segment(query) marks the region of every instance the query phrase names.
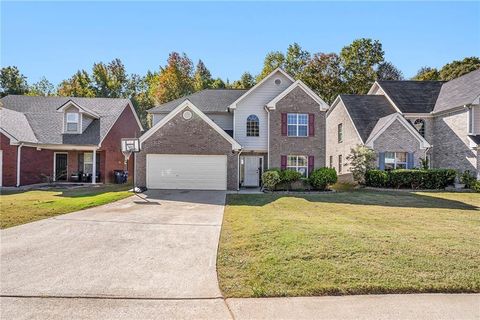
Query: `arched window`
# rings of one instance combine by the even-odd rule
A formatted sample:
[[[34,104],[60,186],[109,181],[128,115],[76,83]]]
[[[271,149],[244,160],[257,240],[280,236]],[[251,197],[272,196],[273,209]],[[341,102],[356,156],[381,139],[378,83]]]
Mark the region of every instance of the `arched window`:
[[[255,115],[251,115],[247,117],[246,130],[247,136],[259,137],[259,120],[257,116]]]
[[[414,122],[414,126],[423,138],[424,136],[425,138],[425,121],[422,119],[416,119]]]

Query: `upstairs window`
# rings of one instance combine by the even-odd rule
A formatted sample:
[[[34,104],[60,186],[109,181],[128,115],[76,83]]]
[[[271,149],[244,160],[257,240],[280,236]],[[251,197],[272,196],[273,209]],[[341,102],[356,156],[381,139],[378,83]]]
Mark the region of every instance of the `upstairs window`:
[[[308,135],[308,114],[289,114],[291,113],[287,114],[287,132],[288,136],[297,137],[307,137]]]
[[[250,115],[249,117],[248,115],[246,126],[246,135],[252,137],[258,137],[259,135],[259,118],[255,115]]]
[[[343,141],[343,124],[341,123],[339,124],[338,125],[337,131],[338,137],[338,143],[342,143]]]
[[[425,137],[425,121],[422,119],[416,119],[414,122],[414,126],[418,132],[419,132],[422,137]]]
[[[79,131],[79,114],[77,113],[68,112],[70,113],[66,113],[66,132],[70,132],[75,133]]]

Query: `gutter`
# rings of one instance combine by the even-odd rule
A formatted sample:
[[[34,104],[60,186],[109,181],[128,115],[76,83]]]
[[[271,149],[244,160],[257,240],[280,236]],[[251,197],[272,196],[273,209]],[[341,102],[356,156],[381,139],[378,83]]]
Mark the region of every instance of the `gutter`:
[[[24,144],[22,143],[20,143],[17,148],[17,178],[16,187],[20,187],[21,181],[20,182],[21,176],[21,156],[21,148],[22,148]]]
[[[243,149],[240,149],[237,155],[237,191],[241,190],[240,189],[240,154],[242,153]]]

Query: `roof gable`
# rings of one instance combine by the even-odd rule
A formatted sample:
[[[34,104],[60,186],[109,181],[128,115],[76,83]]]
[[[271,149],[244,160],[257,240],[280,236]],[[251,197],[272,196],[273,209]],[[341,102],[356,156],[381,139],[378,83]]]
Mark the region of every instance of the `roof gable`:
[[[286,96],[292,91],[296,88],[300,88],[301,89],[311,97],[314,101],[318,103],[321,111],[326,111],[328,108],[328,104],[312,90],[305,84],[300,80],[295,81],[295,82],[269,102],[267,103],[267,107],[270,109],[274,110],[276,106],[277,103]]]
[[[295,82],[295,80],[283,70],[281,68],[277,68],[268,75],[245,93],[232,103],[230,104],[229,108],[232,109],[236,109],[237,105],[243,100],[254,92],[276,74],[279,73],[286,77],[291,83]]]
[[[38,141],[27,119],[24,114],[19,112],[0,107],[0,130],[12,140],[15,142],[27,142],[34,143],[38,142]]]
[[[387,99],[384,95],[340,95],[338,99],[342,101],[344,106],[352,121],[362,141],[366,142],[379,119],[386,116],[398,112]]]
[[[204,121],[209,125],[216,131],[225,139],[232,145],[232,150],[240,150],[241,148],[240,144],[236,141],[229,135],[207,116],[197,107],[193,103],[187,99],[173,110],[165,117],[156,124],[146,132],[140,137],[140,142],[141,144],[154,134],[157,131],[165,125],[171,120],[179,113],[186,108],[188,108],[194,112]]]
[[[373,144],[375,140],[383,134],[391,125],[397,121],[403,126],[405,127],[410,134],[419,141],[421,149],[425,149],[431,147],[430,145],[411,124],[411,123],[406,120],[400,113],[396,113],[380,118],[375,126],[365,144],[367,146],[373,148]]]

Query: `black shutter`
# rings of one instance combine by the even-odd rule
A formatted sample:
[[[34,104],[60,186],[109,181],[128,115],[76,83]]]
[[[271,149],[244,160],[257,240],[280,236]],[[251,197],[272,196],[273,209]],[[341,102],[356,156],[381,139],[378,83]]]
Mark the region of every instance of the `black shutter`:
[[[78,153],[78,172],[82,172],[83,174],[84,162],[84,157],[83,153]]]

